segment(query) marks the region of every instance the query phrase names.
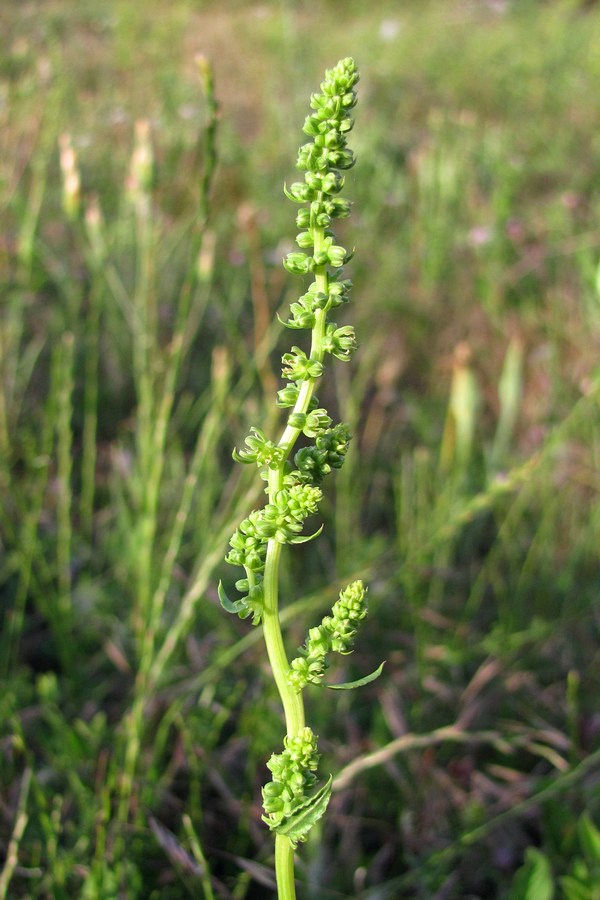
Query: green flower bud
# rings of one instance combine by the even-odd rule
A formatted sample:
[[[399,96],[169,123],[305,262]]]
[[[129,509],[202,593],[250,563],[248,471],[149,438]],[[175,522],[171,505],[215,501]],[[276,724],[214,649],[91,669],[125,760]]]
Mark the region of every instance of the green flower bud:
[[[297,163],[297,168],[301,170],[308,170],[313,172],[326,170],[329,162],[329,154],[326,148],[316,142],[309,143],[300,148]]]
[[[290,188],[284,187],[284,194],[292,201],[300,204],[310,202],[316,198],[316,191],[310,187],[307,183],[297,182],[291,185]]]
[[[309,630],[309,635],[305,647],[305,651],[308,657],[320,656],[324,656],[330,651],[330,640],[327,628],[324,624],[324,619],[321,625],[314,627]]]
[[[303,208],[298,211],[296,218],[296,224],[298,228],[303,229],[307,229],[311,224],[311,211],[307,208]]]
[[[288,515],[293,518],[302,520],[308,516],[317,512],[318,505],[322,499],[322,491],[317,487],[309,485],[303,483],[299,483],[291,487],[288,492],[289,511]]]
[[[307,415],[299,413],[292,413],[288,418],[288,425],[293,428],[301,430],[303,429],[306,423]]]
[[[302,530],[302,522],[287,514],[287,507],[283,504],[277,505],[269,502],[262,510],[252,512],[249,517],[260,539],[267,541],[273,539],[282,544],[289,543],[293,537]]]
[[[255,463],[259,466],[267,466],[271,468],[277,468],[284,458],[284,451],[272,442],[268,440],[262,431],[256,427],[252,427],[250,435],[245,438],[246,449],[238,451],[235,448],[232,455],[235,460],[242,463]]]
[[[309,414],[306,418],[305,423],[302,427],[303,429],[303,433],[308,437],[315,437],[320,433],[329,428],[333,424],[325,409],[316,409]]]
[[[353,167],[355,163],[355,158],[353,152],[349,150],[337,150],[328,152],[328,160],[329,164],[340,169],[349,169]]]
[[[325,454],[325,459],[328,465],[333,468],[340,468],[345,458],[351,436],[348,426],[343,423],[340,423],[332,429],[317,437],[316,442],[317,449]]]
[[[329,225],[331,221],[331,216],[324,212],[322,212],[315,216],[315,223],[317,227],[326,229]]]
[[[285,353],[282,357],[283,368],[281,376],[291,381],[300,381],[320,377],[323,371],[323,365],[320,361],[309,359],[304,352],[294,345],[289,353]]]
[[[291,304],[290,310],[292,314],[292,318],[285,323],[286,327],[297,329],[313,329],[316,319],[312,309],[307,309],[301,298],[299,302]]]
[[[224,560],[232,565],[241,566],[255,573],[263,572],[266,553],[266,542],[258,534],[252,521],[250,517],[244,519],[229,541],[231,549]]]
[[[281,408],[286,408],[293,407],[297,401],[299,390],[295,385],[290,384],[277,392],[277,406]]]
[[[337,358],[343,361],[348,361],[357,347],[355,334],[353,326],[345,326],[338,328],[335,323],[328,323],[324,340],[324,346],[327,352],[331,353]]]
[[[264,610],[264,586],[262,582],[253,585],[248,594],[244,599],[247,611],[247,616],[252,615],[252,625],[255,626],[261,623]],[[242,616],[244,619],[246,616]]]
[[[338,130],[334,128],[329,130],[323,137],[324,143],[328,150],[339,150],[345,148],[346,144],[346,140]]]
[[[336,170],[334,170],[327,173],[322,180],[322,192],[329,194],[335,194],[342,190],[345,182],[344,176]]]
[[[284,792],[284,785],[278,782],[271,781],[267,783],[264,787],[263,792],[263,796],[272,799],[280,798],[282,793]]]
[[[327,126],[317,120],[317,119],[313,114],[306,117],[303,127],[304,133],[312,137],[327,133]]]
[[[313,258],[302,252],[292,252],[287,254],[287,255],[283,261],[284,266],[290,273],[304,275],[313,270],[315,264]]]
[[[314,244],[314,234],[310,231],[303,231],[296,236],[296,243],[301,247],[312,247]]]
[[[327,251],[327,258],[329,263],[334,267],[338,268],[343,266],[346,262],[348,258],[345,248],[338,246],[330,246]]]
[[[287,680],[291,687],[298,693],[309,683],[319,683],[320,679],[320,673],[316,671],[311,671],[308,660],[302,657],[293,659],[287,676]]]
[[[324,209],[330,218],[345,218],[349,216],[351,211],[352,202],[344,198],[334,197],[326,200],[324,204]]]
[[[323,189],[322,187],[323,183],[323,177],[321,174],[312,172],[307,172],[305,176],[305,181],[308,188],[312,190],[315,194]]]
[[[321,483],[325,476],[331,472],[331,467],[327,461],[327,450],[320,450],[314,446],[309,446],[300,449],[294,456],[294,462],[297,468],[300,480],[306,483],[317,485]]]

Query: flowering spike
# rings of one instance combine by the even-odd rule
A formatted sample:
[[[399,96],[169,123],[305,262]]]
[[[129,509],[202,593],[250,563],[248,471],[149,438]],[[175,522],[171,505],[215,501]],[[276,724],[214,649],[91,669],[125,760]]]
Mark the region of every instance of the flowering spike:
[[[287,732],[282,753],[274,754],[267,764],[273,778],[263,789],[264,820],[276,834],[277,884],[286,890],[279,895],[293,900],[293,849],[325,811],[331,789],[331,778],[316,791],[317,738],[306,725],[301,691],[308,683],[321,684],[329,652],[350,653],[360,621],[366,616],[366,588],[358,581],[342,592],[332,611],[310,633],[299,657],[288,663],[279,620],[278,575],[282,545],[302,543],[317,537],[323,527],[304,532],[305,521],[318,512],[324,478],[343,464],[351,438],[348,425],[333,423],[326,410],[320,407],[314,392],[330,355],[346,362],[357,346],[353,327],[327,321],[330,312],[346,303],[352,283],[341,274],[352,254],[336,242],[331,223],[350,214],[351,202],[340,195],[345,186],[345,172],[353,167],[356,158],[347,143],[353,124],[352,111],[356,103],[355,87],[359,77],[353,59],[345,58],[327,72],[318,92],[311,95],[311,112],[303,126],[309,140],[300,147],[296,164],[304,179],[284,186],[285,195],[299,207],[295,215],[298,250],[288,253],[282,264],[292,274],[312,277],[312,283],[291,306],[286,328],[310,332],[310,347],[293,346],[282,357],[282,377],[288,382],[277,394],[277,406],[287,410],[285,427],[278,441],[271,441],[255,426],[234,458],[243,463],[257,463],[266,482],[267,503],[244,519],[232,536],[226,562],[243,567],[246,575],[235,583],[243,597],[231,601],[221,587],[218,594],[225,609],[262,625],[268,656],[284,709]],[[295,448],[301,434],[315,442]]]

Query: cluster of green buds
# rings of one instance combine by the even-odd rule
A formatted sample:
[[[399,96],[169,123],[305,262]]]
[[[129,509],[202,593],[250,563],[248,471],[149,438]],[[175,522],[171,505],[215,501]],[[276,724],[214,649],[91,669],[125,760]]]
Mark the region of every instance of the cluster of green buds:
[[[352,652],[359,623],[367,616],[366,589],[362,581],[358,580],[352,583],[345,589],[340,592],[339,598],[332,608],[332,615],[324,617],[320,625],[310,629],[307,640],[300,650],[301,656],[292,660],[287,680],[297,692],[301,690],[309,683],[321,685],[323,676],[328,666],[327,656],[333,651],[344,655]]]
[[[310,140],[300,148],[297,164],[305,179],[284,188],[286,195],[301,207],[296,215],[298,251],[287,254],[283,264],[289,272],[314,279],[299,299],[291,304],[289,319],[281,323],[292,330],[311,332],[309,351],[295,345],[282,356],[282,376],[286,383],[277,395],[277,407],[290,411],[278,442],[271,440],[254,426],[233,458],[242,463],[256,465],[266,485],[267,503],[244,519],[231,538],[226,561],[245,570],[245,576],[235,583],[241,596],[232,602],[219,584],[219,597],[225,609],[262,626],[269,659],[285,712],[287,733],[282,754],[273,754],[268,764],[273,777],[263,790],[264,820],[276,834],[276,870],[282,897],[293,897],[293,857],[287,845],[304,839],[309,830],[325,810],[331,790],[331,778],[315,791],[318,757],[316,736],[305,724],[301,690],[309,684],[321,684],[330,651],[351,652],[359,622],[366,617],[366,590],[359,580],[342,591],[329,616],[310,632],[298,658],[289,664],[282,639],[278,608],[278,576],[281,545],[307,542],[321,533],[303,534],[306,519],[317,513],[325,477],[343,464],[351,437],[347,424],[334,422],[315,397],[315,388],[324,371],[327,355],[347,362],[356,348],[354,328],[327,320],[331,312],[347,303],[351,282],[342,277],[342,268],[352,255],[336,243],[331,227],[333,220],[349,216],[351,203],[339,196],[344,184],[344,172],[354,165],[354,156],[346,143],[353,124],[351,113],[356,103],[355,86],[359,77],[353,60],[347,57],[326,73],[320,92],[311,96],[311,112],[303,127]],[[326,686],[346,689],[368,682],[381,671],[351,684]]]
[[[315,771],[318,765],[317,738],[309,727],[303,727],[297,736],[284,738],[284,751],[280,754],[273,754],[267,764],[273,775],[272,780],[264,786],[262,791],[265,814],[262,820],[281,838],[287,839],[291,848],[295,848],[298,842],[306,840],[310,830],[315,823],[325,812],[331,791],[332,777],[318,790],[309,794],[316,782]],[[280,874],[278,870],[278,886],[280,883]],[[296,896],[292,893],[284,896]]]
[[[284,739],[284,751],[279,754],[273,754],[267,764],[272,774],[272,780],[262,788],[263,804],[266,815],[263,817],[270,827],[279,825],[293,814],[317,781],[315,773],[318,766],[319,756],[317,749],[317,738],[309,727],[305,727],[300,734],[295,737]]]
[[[317,535],[302,536],[303,523],[307,517],[316,513],[322,494],[320,488],[299,480],[290,480],[287,485],[274,493],[272,500],[261,509],[252,511],[240,524],[230,539],[230,550],[225,559],[230,564],[244,567],[247,577],[236,581],[236,589],[245,595],[232,603],[228,600],[221,585],[219,589],[222,604],[229,612],[236,612],[242,619],[252,615],[254,626],[261,623],[263,604],[263,578],[268,542],[273,540],[281,544],[303,543]]]

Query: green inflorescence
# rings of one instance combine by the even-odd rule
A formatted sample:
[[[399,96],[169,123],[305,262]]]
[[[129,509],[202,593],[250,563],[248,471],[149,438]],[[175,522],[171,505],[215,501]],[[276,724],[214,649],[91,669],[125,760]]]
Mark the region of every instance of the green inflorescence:
[[[327,659],[328,654],[333,651],[342,654],[348,654],[352,652],[359,624],[367,616],[366,589],[361,581],[356,581],[340,592],[339,599],[333,606],[331,616],[324,617],[320,625],[310,629],[307,640],[300,650],[301,656],[292,660],[288,676],[288,680],[295,690],[300,691],[309,683],[320,684],[328,664]]]
[[[317,513],[325,477],[344,463],[351,437],[347,424],[334,422],[315,397],[315,388],[324,371],[327,355],[348,362],[357,346],[353,327],[328,320],[330,313],[347,303],[352,282],[342,277],[342,268],[353,255],[337,244],[331,226],[335,220],[350,215],[351,203],[339,196],[345,181],[343,172],[354,165],[354,155],[346,142],[353,125],[352,112],[356,103],[355,87],[359,77],[354,61],[347,57],[326,73],[320,92],[311,96],[311,111],[303,127],[310,140],[300,148],[296,167],[304,172],[304,180],[284,188],[286,195],[300,207],[296,217],[298,250],[287,255],[283,264],[290,273],[313,278],[311,285],[291,306],[286,328],[312,334],[308,351],[295,345],[282,356],[282,376],[287,384],[277,393],[276,406],[290,411],[279,441],[271,441],[258,427],[252,427],[242,449],[233,451],[236,461],[256,465],[267,484],[267,503],[245,517],[231,538],[226,561],[245,570],[245,576],[235,583],[241,597],[231,601],[220,584],[220,600],[226,609],[263,626],[268,656],[285,712],[287,732],[282,753],[273,754],[268,764],[273,779],[263,787],[264,820],[276,834],[276,862],[279,897],[294,897],[292,849],[325,811],[331,788],[331,778],[317,789],[317,738],[305,723],[301,690],[309,684],[322,684],[329,652],[351,653],[358,625],[367,615],[366,587],[358,580],[342,591],[329,616],[310,631],[299,657],[288,663],[282,639],[278,611],[278,575],[281,546],[312,540],[318,533],[303,535],[306,519]],[[296,443],[302,435],[304,443],[296,450]]]

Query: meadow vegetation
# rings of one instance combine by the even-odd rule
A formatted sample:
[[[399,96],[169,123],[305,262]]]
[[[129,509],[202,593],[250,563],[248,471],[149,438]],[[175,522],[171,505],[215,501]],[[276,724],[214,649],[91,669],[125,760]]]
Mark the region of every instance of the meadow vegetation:
[[[230,459],[253,424],[272,436],[281,426],[279,356],[290,345],[280,326],[299,290],[280,264],[295,236],[282,186],[292,181],[307,97],[336,59],[352,55],[361,69],[360,106],[351,143],[359,162],[347,177],[354,215],[340,229],[343,245],[355,248],[352,315],[360,346],[349,366],[335,366],[319,400],[349,423],[354,435],[346,461],[323,505],[324,533],[281,562],[287,647],[302,645],[306,620],[320,620],[350,580],[369,584],[370,615],[353,654],[331,669],[336,681],[351,681],[388,660],[381,679],[336,698],[307,692],[306,703],[334,789],[327,815],[312,831],[295,869],[300,898],[485,898],[593,900],[600,890],[600,563],[600,8],[594,3],[484,0],[215,3],[109,0],[101,4],[32,0],[0,7],[0,757],[0,900],[4,898],[270,898],[274,891],[272,839],[261,819],[261,789],[270,752],[281,743],[280,706],[256,628],[222,612],[217,590],[231,533],[264,496],[254,474]]]

